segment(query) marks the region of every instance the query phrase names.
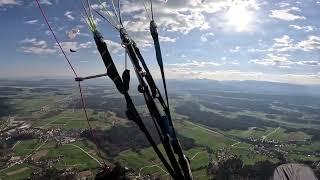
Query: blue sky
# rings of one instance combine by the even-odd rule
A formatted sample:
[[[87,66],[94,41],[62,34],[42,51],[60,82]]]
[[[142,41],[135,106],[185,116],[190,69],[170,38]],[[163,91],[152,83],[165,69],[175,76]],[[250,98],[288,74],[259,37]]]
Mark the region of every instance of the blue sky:
[[[233,80],[258,80],[304,84],[320,84],[320,0],[288,1],[238,0],[230,1],[208,0],[154,0],[154,6],[155,20],[158,25],[167,76],[173,79],[198,79]],[[6,78],[48,76],[73,76],[48,30],[34,1],[12,0],[0,0],[0,18],[1,22],[0,35],[1,40],[0,77]],[[74,49],[76,53],[67,53],[79,75],[83,76],[105,72],[104,67],[95,47],[91,34],[80,15],[83,11],[80,1],[76,0],[41,0],[41,4],[45,11],[54,30],[65,50]],[[142,0],[121,0],[121,10],[125,27],[141,49],[145,58],[155,75],[159,77],[151,36],[148,30],[149,22],[143,6]],[[119,34],[106,22],[96,17],[98,28],[104,36],[116,63],[119,69],[124,69],[124,50],[119,43]],[[91,0],[92,7],[97,9],[101,8],[96,1]],[[74,37],[69,37],[71,29],[79,32]],[[110,7],[110,0],[104,4]]]

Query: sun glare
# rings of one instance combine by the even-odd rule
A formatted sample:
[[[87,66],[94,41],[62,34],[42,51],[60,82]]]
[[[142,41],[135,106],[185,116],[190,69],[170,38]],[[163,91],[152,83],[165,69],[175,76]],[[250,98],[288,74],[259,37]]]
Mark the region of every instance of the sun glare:
[[[250,25],[252,21],[254,14],[249,10],[245,4],[239,3],[240,4],[235,4],[230,7],[225,16],[227,21],[227,25],[234,30],[237,31],[241,32],[242,31],[247,31],[250,29]]]

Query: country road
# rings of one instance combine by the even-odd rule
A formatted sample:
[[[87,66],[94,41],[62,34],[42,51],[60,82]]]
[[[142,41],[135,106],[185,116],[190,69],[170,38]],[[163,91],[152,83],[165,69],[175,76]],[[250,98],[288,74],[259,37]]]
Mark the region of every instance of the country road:
[[[161,170],[167,174],[169,173],[166,171],[161,167],[159,165],[163,164],[161,163],[157,164],[156,164],[145,166],[141,168],[140,167],[139,173],[139,177],[141,177],[141,171],[146,168],[157,167]]]
[[[269,136],[277,132],[280,128],[280,127],[277,128],[273,130],[273,131],[266,135],[261,137],[262,139],[263,140],[264,140]]]

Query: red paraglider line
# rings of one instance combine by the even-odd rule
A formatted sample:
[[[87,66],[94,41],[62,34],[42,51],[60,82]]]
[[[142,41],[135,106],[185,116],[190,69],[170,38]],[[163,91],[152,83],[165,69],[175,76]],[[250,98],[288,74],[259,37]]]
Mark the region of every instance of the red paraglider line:
[[[69,65],[69,66],[73,72],[76,78],[78,78],[78,76],[75,70],[66,54],[61,45],[52,28],[39,2],[39,0],[36,0],[36,2],[46,23],[54,38],[64,56],[66,60]],[[87,112],[83,94],[80,81],[78,81],[78,85],[81,99],[83,111],[84,111],[86,120],[89,127],[90,133],[92,137],[94,140],[95,144],[97,148],[98,155],[102,158],[97,141],[96,137],[95,139],[95,133],[94,135],[93,130],[91,124],[90,124]]]

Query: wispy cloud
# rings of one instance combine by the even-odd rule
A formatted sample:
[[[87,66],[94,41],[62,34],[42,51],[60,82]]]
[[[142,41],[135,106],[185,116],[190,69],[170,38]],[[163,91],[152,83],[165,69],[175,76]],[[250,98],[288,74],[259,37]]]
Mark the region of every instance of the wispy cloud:
[[[159,1],[154,1],[154,9],[157,9],[157,13],[155,15],[157,20],[157,24],[162,27],[171,32],[179,32],[184,34],[188,34],[191,30],[205,30],[210,27],[208,22],[205,17],[204,13],[214,13],[222,10],[230,4],[228,2],[216,1],[206,1],[205,3],[201,1],[168,1],[164,3]],[[148,23],[149,22],[145,21],[147,16],[144,10],[142,3],[134,1],[124,1],[122,14],[134,14],[133,21],[141,22],[140,23],[139,27],[133,29],[139,29],[143,31],[148,30]]]
[[[284,35],[280,38],[276,38],[274,39],[274,43],[270,49],[266,50],[267,51],[272,51],[283,52],[300,50],[305,51],[309,51],[320,50],[320,37],[318,36],[311,35],[307,37],[307,39],[296,42],[294,42],[295,40],[291,38],[287,35]]]
[[[240,46],[237,46],[229,50],[229,52],[234,53],[241,51],[240,50]]]
[[[105,40],[106,44],[107,43],[109,51],[113,53],[119,53],[123,48],[120,44],[111,40]]]
[[[268,56],[267,57],[260,59],[254,59],[249,61],[249,62],[260,65],[269,66],[276,66],[282,68],[290,68],[292,64],[293,65],[297,65],[314,66],[320,66],[320,61],[316,61],[312,60],[308,61],[301,61],[297,60],[293,61],[294,60],[289,60],[290,55],[286,54],[274,54],[270,53],[266,55]]]
[[[294,63],[288,59],[287,55],[278,55],[272,54],[270,53],[269,55],[268,53],[266,58],[258,59],[254,59],[249,61],[249,62],[261,65],[268,66],[274,66],[283,67],[287,67],[292,64]]]
[[[209,37],[211,36],[212,38],[214,35],[214,33],[210,32],[211,33],[206,33],[201,35],[200,38],[201,41],[203,42],[207,42]]]
[[[30,20],[23,22],[26,24],[31,24],[31,25],[39,23],[38,22],[38,20],[36,19],[32,20]]]
[[[175,67],[192,68],[199,68],[211,66],[221,66],[222,64],[214,62],[202,61],[193,60],[193,61],[185,63],[179,63],[169,64],[165,64],[168,66]]]
[[[0,0],[0,7],[1,7],[8,5],[19,5],[22,3],[18,0]]]
[[[59,46],[56,44],[51,47],[48,46],[47,42],[43,40],[39,40],[35,38],[27,38],[19,42],[22,44],[21,50],[26,53],[42,55],[45,54],[52,54],[58,52]],[[91,48],[93,43],[89,41],[87,42],[80,43],[76,42],[72,42],[66,41],[68,42],[60,42],[61,47],[62,47],[65,52],[69,52],[70,49],[74,50],[87,49]]]
[[[51,5],[52,5],[54,4],[50,1],[52,0],[40,0],[40,4]]]
[[[64,15],[65,16],[69,19],[72,20],[76,19],[73,17],[75,16],[70,15],[72,14],[72,11],[66,11]]]
[[[176,38],[173,38],[165,36],[159,36],[159,41],[162,42],[176,42]]]
[[[89,42],[81,43],[68,41],[66,42],[60,42],[60,44],[64,51],[69,52],[70,48],[71,49],[76,51],[82,49],[87,49],[92,47],[92,42],[88,41]],[[56,48],[58,48],[58,45],[55,45]]]
[[[320,66],[320,61],[299,61],[301,62],[297,62],[297,64],[305,65],[314,66]]]
[[[297,48],[302,50],[305,51],[320,50],[320,38],[319,36],[315,36],[311,35],[312,36],[307,36],[309,37],[305,40],[301,41],[296,44]]]
[[[294,25],[290,25],[288,26],[294,29],[301,30],[302,30],[306,32],[314,31],[316,28],[312,26],[304,26]]]
[[[292,21],[300,19],[307,19],[303,16],[292,13],[295,12],[300,12],[300,9],[296,7],[291,7],[291,8],[279,10],[271,10],[269,16],[270,17],[282,20],[288,21]]]
[[[52,54],[56,52],[56,49],[54,48],[48,48],[47,42],[43,40],[38,40],[35,38],[27,38],[19,42],[24,45],[21,48],[23,52],[31,54],[43,55],[46,54]]]

